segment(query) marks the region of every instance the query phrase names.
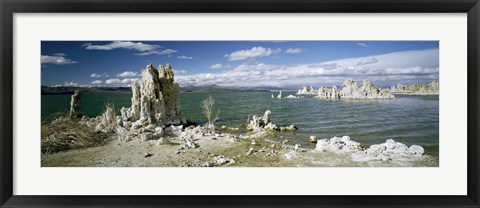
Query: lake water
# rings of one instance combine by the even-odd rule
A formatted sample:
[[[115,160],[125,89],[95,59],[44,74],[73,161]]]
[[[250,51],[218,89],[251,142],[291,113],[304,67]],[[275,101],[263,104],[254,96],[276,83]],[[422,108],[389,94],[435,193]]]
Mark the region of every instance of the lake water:
[[[381,143],[390,138],[407,145],[417,144],[423,146],[427,154],[438,155],[439,133],[439,96],[397,95],[395,99],[387,100],[344,100],[332,101],[315,99],[307,96],[301,99],[271,99],[271,92],[193,92],[180,94],[182,114],[188,119],[203,125],[206,121],[202,114],[200,105],[201,101],[210,95],[216,99],[216,106],[220,111],[220,118],[217,122],[218,126],[225,125],[232,127],[238,127],[246,122],[249,115],[263,115],[266,110],[271,110],[272,114],[271,119],[273,123],[282,126],[293,124],[297,126],[298,130],[294,132],[277,133],[275,139],[282,141],[286,139],[299,143],[304,147],[315,147],[307,141],[312,134],[320,138],[328,138],[347,135],[353,140],[359,142],[363,145],[368,146],[372,144]],[[84,92],[82,96],[81,109],[84,114],[92,117],[100,114],[107,102],[113,102],[119,109],[122,105],[128,108],[131,104],[131,93],[102,93]],[[58,112],[69,112],[70,95],[42,95],[41,106],[42,120]],[[296,92],[283,92],[283,96],[287,96]],[[242,128],[238,133],[246,131]]]

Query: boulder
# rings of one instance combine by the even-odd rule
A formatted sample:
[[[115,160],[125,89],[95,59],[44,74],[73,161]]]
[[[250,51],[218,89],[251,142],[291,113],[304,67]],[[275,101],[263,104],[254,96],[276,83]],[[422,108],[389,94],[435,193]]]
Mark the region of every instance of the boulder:
[[[119,126],[120,127],[116,127],[115,132],[117,136],[117,139],[120,141],[130,141],[131,139],[129,138],[129,134],[128,130],[124,128]]]
[[[316,147],[314,151],[319,152],[330,152],[345,155],[350,155],[350,157],[353,161],[360,162],[380,161],[383,162],[390,161],[399,162],[412,161],[416,160],[421,159],[424,152],[423,147],[417,145],[413,145],[408,147],[404,144],[397,142],[392,139],[387,139],[384,143],[371,145],[369,148],[363,149],[358,142],[352,141],[347,135],[342,137],[334,137],[330,139],[325,139],[317,140]]]
[[[161,145],[170,144],[170,142],[167,138],[161,137],[159,139],[155,141],[156,146],[157,145]]]
[[[146,141],[154,139],[153,133],[149,132],[145,132],[145,133],[140,134],[140,140],[142,141]]]
[[[406,152],[407,154],[414,155],[423,155],[424,153],[424,148],[418,145],[413,145],[411,146],[410,146]]]
[[[362,150],[359,143],[350,140],[350,137],[346,136],[342,136],[344,137],[334,137],[330,139],[325,139],[317,140],[316,145],[315,151],[321,152],[323,151],[327,151],[337,153],[350,153],[354,152],[363,151]]]

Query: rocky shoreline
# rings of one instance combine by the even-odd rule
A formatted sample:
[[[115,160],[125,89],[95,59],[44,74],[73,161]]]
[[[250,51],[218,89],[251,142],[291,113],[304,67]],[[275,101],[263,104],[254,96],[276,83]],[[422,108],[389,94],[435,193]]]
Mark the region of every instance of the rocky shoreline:
[[[167,64],[166,68],[160,65],[157,70],[150,64],[142,72],[141,84],[132,83],[131,107],[122,107],[118,115],[113,105],[107,105],[103,114],[94,118],[81,117],[81,95],[77,91],[72,97],[69,117],[61,117],[46,125],[54,127],[65,122],[72,122],[91,130],[93,136],[98,135],[110,139],[103,145],[42,154],[42,166],[96,166],[141,167],[145,166],[164,167],[214,167],[223,166],[262,167],[279,166],[286,167],[299,166],[303,167],[324,166],[438,166],[438,158],[424,154],[423,148],[417,145],[407,146],[390,139],[383,143],[365,147],[346,136],[327,139],[317,139],[315,135],[305,139],[317,144],[315,149],[304,148],[287,140],[280,142],[272,140],[273,135],[288,131],[296,131],[298,127],[293,124],[286,126],[277,126],[271,119],[272,111],[266,110],[263,116],[253,116],[246,121],[247,133],[237,133],[238,127],[223,126],[217,130],[212,122],[205,126],[189,124],[182,115],[179,100],[180,87],[174,80],[174,74],[171,66]],[[367,98],[384,99],[391,98],[391,94],[385,94],[383,90],[377,88],[369,82],[364,82],[359,89],[353,80],[348,79],[340,92],[333,88],[325,93],[324,89],[317,91],[317,97],[325,95],[327,99],[338,99],[345,98],[352,99]],[[42,146],[47,139],[54,140],[56,136],[46,135],[42,139]],[[75,141],[77,134],[67,134],[69,142]]]

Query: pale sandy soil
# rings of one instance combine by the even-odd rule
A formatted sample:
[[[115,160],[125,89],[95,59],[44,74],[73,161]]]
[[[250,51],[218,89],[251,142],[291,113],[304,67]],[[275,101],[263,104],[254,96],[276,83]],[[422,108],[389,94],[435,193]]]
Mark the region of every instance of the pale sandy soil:
[[[180,150],[180,144],[173,139],[171,144],[160,145],[156,145],[151,142],[142,142],[138,140],[129,141],[129,142],[118,141],[112,138],[112,141],[102,146],[60,152],[49,155],[43,155],[41,163],[43,167],[240,167],[327,167],[331,166],[338,167],[372,166],[401,166],[405,167],[428,166],[438,167],[438,157],[424,156],[423,159],[416,161],[388,161],[352,162],[349,156],[325,152],[320,153],[311,151],[294,151],[292,145],[284,145],[266,140],[257,140],[257,144],[252,145],[250,139],[238,139],[234,141],[230,141],[225,138],[220,137],[215,139],[207,138],[196,141],[200,146],[198,148],[190,149]],[[217,163],[219,156],[227,159],[235,162]],[[251,147],[255,150],[251,155],[246,154]]]
[[[210,139],[202,139],[197,141],[200,147],[192,149],[188,149],[180,150],[180,144],[174,141],[170,144],[160,145],[156,145],[149,142],[143,142],[136,140],[126,142],[114,140],[103,146],[75,150],[71,150],[42,156],[42,167],[62,167],[66,166],[83,167],[151,167],[195,167],[220,166],[216,162],[215,158],[221,156],[227,159],[233,159],[235,163],[230,163],[220,164],[223,166],[279,166],[280,161],[283,166],[289,164],[284,161],[283,150],[280,144],[276,144],[274,148],[269,144],[267,149],[266,145],[251,145],[249,140],[224,141],[222,137],[215,140]],[[246,154],[251,147],[257,150],[250,155]],[[264,152],[257,151],[265,146]],[[275,153],[266,156],[273,151]]]

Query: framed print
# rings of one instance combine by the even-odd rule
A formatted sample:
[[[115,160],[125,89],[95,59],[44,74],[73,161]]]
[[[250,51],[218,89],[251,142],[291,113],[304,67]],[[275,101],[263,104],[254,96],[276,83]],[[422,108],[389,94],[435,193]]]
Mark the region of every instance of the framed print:
[[[282,206],[292,207],[427,206],[478,207],[478,68],[478,1],[341,1],[337,2],[317,1],[199,1],[101,1],[79,2],[47,1],[1,1],[2,14],[1,155],[1,207],[42,207],[65,206],[98,207],[110,206],[187,207],[235,206],[239,207]]]

